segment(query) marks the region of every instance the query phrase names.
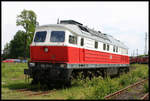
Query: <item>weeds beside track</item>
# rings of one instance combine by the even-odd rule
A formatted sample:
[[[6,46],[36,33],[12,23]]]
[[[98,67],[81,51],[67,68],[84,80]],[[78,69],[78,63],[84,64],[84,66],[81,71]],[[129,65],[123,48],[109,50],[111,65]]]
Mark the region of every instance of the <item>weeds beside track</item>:
[[[103,98],[108,99],[145,99],[145,97],[141,95],[144,95],[144,92],[142,93],[141,94],[142,90],[144,89],[138,90],[143,87],[144,87],[144,83],[149,80],[147,79],[143,79],[145,80],[142,80],[133,84],[126,87],[125,88],[118,91],[114,93],[108,95]],[[137,94],[139,94],[140,92],[140,95]],[[136,98],[133,97],[135,97],[136,95]],[[133,91],[134,89],[134,92]],[[134,96],[133,95],[134,93]]]

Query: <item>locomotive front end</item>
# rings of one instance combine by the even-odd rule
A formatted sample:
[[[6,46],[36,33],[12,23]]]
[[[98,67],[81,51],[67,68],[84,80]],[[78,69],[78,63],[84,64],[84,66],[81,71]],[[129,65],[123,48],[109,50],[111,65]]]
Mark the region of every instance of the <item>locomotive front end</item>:
[[[28,63],[28,69],[26,69],[24,70],[24,74],[28,75],[33,79],[32,83],[38,83],[38,82],[46,84],[44,83],[48,83],[47,84],[54,82],[60,81],[64,82],[69,82],[69,78],[68,77],[70,70],[67,69],[68,55],[68,51],[66,45],[66,35],[67,31],[62,28],[58,28],[53,26],[54,27],[41,27],[36,29],[32,44],[30,46],[30,60]]]

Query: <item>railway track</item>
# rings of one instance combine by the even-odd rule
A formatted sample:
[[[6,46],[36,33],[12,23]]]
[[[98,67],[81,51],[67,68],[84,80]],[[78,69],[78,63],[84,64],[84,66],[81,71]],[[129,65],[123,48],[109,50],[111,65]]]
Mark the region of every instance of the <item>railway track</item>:
[[[148,79],[143,79],[145,80],[142,80],[126,87],[125,88],[113,93],[108,95],[103,98],[108,99],[123,99],[121,100],[126,99],[124,100],[129,99],[141,99],[142,100],[149,99],[149,93],[145,94],[143,92],[144,83],[148,81]]]
[[[147,93],[140,99],[143,100],[148,100],[149,98],[149,93]]]
[[[52,90],[44,91],[33,91],[29,89],[20,89],[15,91],[18,91],[16,92],[24,93],[24,96],[31,96],[42,95],[46,95],[56,92],[56,90]]]

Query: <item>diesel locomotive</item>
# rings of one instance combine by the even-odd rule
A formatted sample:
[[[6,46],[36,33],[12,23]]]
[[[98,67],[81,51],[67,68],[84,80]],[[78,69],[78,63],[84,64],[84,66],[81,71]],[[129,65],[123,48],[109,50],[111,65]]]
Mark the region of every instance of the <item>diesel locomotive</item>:
[[[24,72],[25,75],[29,75],[29,77],[33,79],[32,83],[47,83],[47,84],[51,83],[60,82],[67,85],[71,83],[71,77],[75,77],[79,74],[78,73],[82,71],[84,75],[90,75],[91,72],[98,76],[99,75],[105,76],[106,75],[110,75],[119,74],[124,71],[126,72],[129,71],[129,64],[128,47],[123,43],[112,36],[102,32],[94,30],[88,27],[83,25],[83,24],[73,20],[61,20],[59,23],[39,26],[36,27],[35,34],[33,38],[33,40],[30,46],[30,60],[28,63],[28,69],[25,69]]]

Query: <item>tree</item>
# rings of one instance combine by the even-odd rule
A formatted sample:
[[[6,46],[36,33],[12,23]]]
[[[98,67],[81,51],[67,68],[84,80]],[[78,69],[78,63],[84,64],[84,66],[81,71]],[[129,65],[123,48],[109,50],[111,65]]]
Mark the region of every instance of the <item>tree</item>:
[[[24,42],[25,38],[24,40],[25,34],[25,32],[20,30],[19,30],[14,37],[13,40],[10,41],[10,52],[11,56],[10,54],[11,58],[25,57],[24,56],[24,55],[28,56],[28,55],[27,51],[25,55],[24,53],[24,49],[25,43]]]
[[[26,51],[30,51],[26,49],[29,49],[29,45],[31,44],[35,30],[36,24],[38,24],[38,22],[36,20],[37,18],[35,13],[31,10],[26,10],[24,9],[21,13],[21,14],[17,16],[16,26],[17,25],[18,26],[22,26],[23,27],[25,31],[24,40],[24,58],[26,58]]]
[[[3,59],[6,59],[10,57],[10,47],[9,43],[5,43],[7,44],[4,46],[3,54],[2,55]]]

